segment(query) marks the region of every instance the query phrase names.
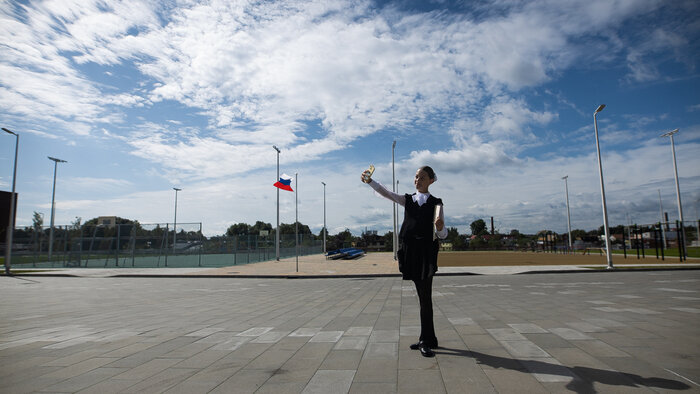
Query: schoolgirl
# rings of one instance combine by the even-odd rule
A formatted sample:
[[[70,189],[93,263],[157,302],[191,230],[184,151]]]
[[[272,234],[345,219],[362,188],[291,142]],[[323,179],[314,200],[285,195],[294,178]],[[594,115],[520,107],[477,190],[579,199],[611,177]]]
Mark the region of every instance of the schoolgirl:
[[[372,180],[370,171],[366,170],[362,175],[362,181],[368,184],[380,195],[405,207],[404,219],[399,234],[399,248],[397,252],[399,268],[404,280],[412,280],[415,285],[420,305],[421,334],[417,343],[410,345],[411,349],[419,351],[424,357],[434,357],[433,349],[438,347],[438,341],[435,332],[433,321],[432,296],[432,279],[437,270],[437,260],[439,245],[437,238],[444,239],[447,235],[447,231],[444,225],[444,213],[442,207],[442,200],[433,196],[429,192],[429,186],[437,180],[436,176],[432,168],[427,165],[418,169],[414,177],[415,193],[402,195],[389,191],[381,184]]]

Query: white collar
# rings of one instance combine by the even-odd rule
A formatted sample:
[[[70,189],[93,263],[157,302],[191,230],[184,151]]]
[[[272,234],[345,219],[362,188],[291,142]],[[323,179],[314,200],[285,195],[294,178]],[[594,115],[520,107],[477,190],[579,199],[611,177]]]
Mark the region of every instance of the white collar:
[[[414,202],[417,202],[419,206],[421,206],[426,202],[430,195],[430,193],[424,193],[416,191],[416,192],[412,197]]]

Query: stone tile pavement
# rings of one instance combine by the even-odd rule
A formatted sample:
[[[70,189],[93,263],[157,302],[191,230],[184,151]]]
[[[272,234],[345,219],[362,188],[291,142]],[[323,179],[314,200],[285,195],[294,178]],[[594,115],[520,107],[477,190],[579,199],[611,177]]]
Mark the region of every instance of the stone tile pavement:
[[[448,393],[647,392],[700,392],[700,271],[659,271],[645,272],[583,273],[436,277],[434,284],[435,322],[440,345],[435,358],[424,358],[408,347],[420,333],[417,300],[412,284],[395,277],[318,279],[172,278],[0,277],[0,391],[4,393],[44,392],[113,393],[121,392],[214,393]]]

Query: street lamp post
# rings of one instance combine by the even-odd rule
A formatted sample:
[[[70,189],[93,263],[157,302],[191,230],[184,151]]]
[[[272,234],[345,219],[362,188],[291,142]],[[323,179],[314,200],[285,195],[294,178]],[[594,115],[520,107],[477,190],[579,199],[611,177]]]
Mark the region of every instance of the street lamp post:
[[[327,253],[326,246],[326,236],[327,232],[326,225],[326,183],[322,181],[323,187],[323,213],[324,211],[323,218],[323,250],[324,254]]]
[[[393,252],[394,260],[397,260],[398,241],[397,232],[397,204],[394,202],[392,206],[393,220],[393,238],[392,242],[393,246]],[[392,192],[396,193],[395,168],[395,152],[396,140],[394,140],[392,144]]]
[[[604,185],[604,180],[603,175],[598,133],[597,120],[597,114],[605,108],[605,104],[601,104],[595,111],[593,116],[594,118],[594,124],[597,154],[599,174],[601,191],[603,215],[604,231],[606,249],[607,269],[613,269],[610,240],[609,233],[608,218]]]
[[[177,198],[178,192],[182,190],[181,188],[177,188],[173,187],[173,189],[175,192],[175,210],[174,214],[173,241],[173,254],[177,253],[176,252],[176,237],[177,233],[176,229],[177,217]]]
[[[3,127],[2,130],[16,137],[15,151],[13,175],[10,209],[9,213],[6,237],[5,269],[6,275],[10,275],[13,235],[15,220],[16,198],[15,193],[18,149],[19,135]]]
[[[50,230],[49,243],[48,258],[50,262],[52,260],[53,242],[54,225],[55,211],[55,189],[56,183],[57,163],[66,163],[67,161],[52,157],[47,157],[54,162],[54,174],[53,181],[52,202],[50,224]]]
[[[276,229],[275,240],[276,260],[279,261],[280,259],[279,242],[280,244],[279,223],[279,188],[276,188],[277,198],[277,210],[276,216],[277,214]],[[277,153],[277,178],[279,181],[279,157],[281,150],[273,145],[273,147]]]
[[[683,215],[681,199],[678,176],[677,164],[675,151],[674,136],[680,129],[675,129],[675,130],[662,134],[661,137],[670,137],[672,149],[672,153],[674,168],[674,173],[676,188],[678,211],[680,223],[681,237],[682,239],[678,242],[682,242],[683,253],[683,257],[687,257],[687,254],[685,246],[685,233],[683,225],[684,220]]]
[[[568,244],[570,251],[572,248],[572,236],[571,231],[570,210],[569,202],[568,185],[568,175],[565,176],[561,178],[566,181],[565,182],[566,200],[567,210],[567,214],[568,236]]]

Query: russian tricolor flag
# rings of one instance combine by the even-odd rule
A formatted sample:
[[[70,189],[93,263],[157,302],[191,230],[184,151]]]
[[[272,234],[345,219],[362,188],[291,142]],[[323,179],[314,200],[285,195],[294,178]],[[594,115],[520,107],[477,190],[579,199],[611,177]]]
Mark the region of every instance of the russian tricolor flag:
[[[274,184],[274,186],[280,189],[288,191],[293,191],[291,184],[293,178],[283,173],[280,177],[279,181]]]

